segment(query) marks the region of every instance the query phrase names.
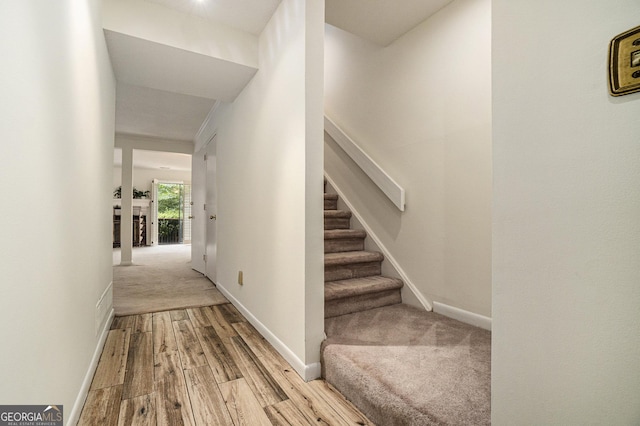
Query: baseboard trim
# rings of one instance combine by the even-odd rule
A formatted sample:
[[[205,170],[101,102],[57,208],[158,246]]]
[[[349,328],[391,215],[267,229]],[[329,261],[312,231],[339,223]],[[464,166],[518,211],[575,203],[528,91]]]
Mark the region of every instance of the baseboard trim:
[[[113,320],[115,315],[115,311],[112,307],[101,333],[95,350],[88,369],[77,397],[67,420],[67,426],[75,426],[78,422],[92,382],[101,355]]]
[[[471,325],[491,331],[492,325],[492,319],[488,317],[477,314],[451,306],[433,301],[434,312],[457,320]]]
[[[406,274],[403,269],[389,251],[359,214],[344,194],[330,177],[325,174],[325,176],[328,182],[350,211],[367,233],[367,234],[384,255],[385,261],[387,261],[397,273],[404,284],[416,298],[426,311],[433,311],[433,304],[419,291],[417,287]]]
[[[304,381],[307,382],[321,377],[321,366],[320,362],[310,364],[306,364],[301,360],[274,334],[261,322],[240,302],[220,284],[216,284],[217,289],[234,305],[257,330],[293,368]]]

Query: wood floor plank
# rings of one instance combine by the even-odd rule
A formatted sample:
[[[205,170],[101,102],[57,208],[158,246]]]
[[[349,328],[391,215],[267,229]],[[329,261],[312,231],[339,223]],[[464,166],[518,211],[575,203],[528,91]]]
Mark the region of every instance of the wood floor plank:
[[[231,355],[229,351],[215,331],[214,327],[210,326],[202,328],[196,328],[195,331],[204,352],[206,358],[217,383],[221,383],[243,377],[242,373]]]
[[[154,355],[154,376],[155,382],[166,379],[169,380],[169,379],[180,382],[184,385],[184,376],[179,354],[177,350],[169,352],[162,352]]]
[[[154,353],[158,353],[168,351],[173,351],[177,350],[177,345],[172,325],[171,316],[169,312],[161,312],[152,314],[152,327],[154,343]]]
[[[210,321],[212,326],[215,328],[216,332],[226,344],[226,339],[232,337],[237,336],[237,332],[226,319],[219,308],[216,306],[206,307],[205,311]]]
[[[191,408],[190,402],[186,387],[183,382],[181,382],[175,378],[164,378],[156,382],[156,400],[157,422],[157,426],[168,426],[185,425],[194,426],[195,422]]]
[[[137,333],[152,332],[152,315],[150,312],[145,314],[140,314],[135,316],[135,325],[132,333]]]
[[[281,401],[288,399],[287,395],[258,357],[254,354],[241,337],[238,336],[231,338],[237,357],[236,361],[248,384],[262,407],[275,404]]]
[[[191,321],[194,328],[211,326],[210,321],[206,314],[206,310],[200,306],[196,308],[192,308],[186,309],[188,316]]]
[[[155,406],[156,402],[156,397],[154,392],[153,394],[142,395],[129,399],[123,400],[120,406],[120,410],[118,426],[156,426],[156,410]]]
[[[289,383],[289,387],[283,386],[285,391],[296,406],[307,418],[316,418],[318,423],[324,422],[329,425],[370,425],[372,424],[365,416],[360,413],[355,417],[350,413],[340,407],[336,409],[309,384],[304,382],[300,376],[292,369],[286,369],[281,372]]]
[[[168,311],[171,317],[172,322],[173,321],[179,321],[188,320],[189,318],[187,312],[183,309],[179,309],[181,310],[176,310]]]
[[[269,419],[251,389],[243,378],[232,381],[223,383],[218,385],[235,426],[271,426]]]
[[[271,375],[291,400],[306,420],[314,424],[360,424],[361,419],[359,418],[352,422],[349,415],[341,415],[337,413],[312,389],[302,379],[271,345],[248,323],[238,323],[233,325],[245,342],[260,359]],[[368,424],[364,419],[362,424]]]
[[[205,365],[184,372],[192,408],[196,424],[204,426],[211,425],[223,425],[233,426],[233,423],[224,400],[217,385],[213,374],[209,366]]]
[[[224,304],[216,305],[219,310],[223,316],[227,321],[227,322],[231,324],[241,322],[245,322],[247,321],[240,313],[233,304],[229,303]]]
[[[372,424],[358,409],[333,387],[324,380],[314,380],[307,383],[307,386],[315,390],[316,394],[330,407],[334,409],[339,416],[346,420],[349,424],[368,425]]]
[[[135,315],[131,315],[127,316],[115,316],[111,326],[111,330],[120,329],[133,328],[135,324]]]
[[[118,424],[122,391],[122,385],[108,387],[92,390],[88,393],[86,401],[79,420],[77,426],[92,426],[97,425],[114,426]]]
[[[235,425],[372,425],[367,419],[335,389],[323,381],[305,382],[270,344],[258,332],[252,325],[245,321],[231,304],[124,317],[115,320],[109,333],[78,425],[111,424],[160,425],[229,424],[230,419]],[[199,325],[210,324],[204,327],[195,327],[194,323]]]
[[[123,384],[126,370],[126,366],[130,335],[131,328],[115,329],[109,331],[92,383],[91,389],[96,389],[114,386],[115,385]]]
[[[127,364],[123,392],[123,399],[128,399],[142,395],[152,393],[154,389],[154,369],[153,340],[151,331],[144,333],[135,333],[131,335],[127,360]]]
[[[173,324],[174,332],[183,369],[187,369],[194,368],[199,366],[206,365],[207,361],[202,348],[195,333],[193,326],[189,320],[182,320],[178,321],[174,321]]]
[[[286,361],[260,333],[248,322],[239,322],[232,325],[233,327],[255,354],[262,359],[267,358],[270,363],[277,365],[277,369],[279,370],[283,367],[289,367],[289,365]]]
[[[324,424],[314,419],[310,418],[304,416],[291,400],[287,400],[264,408],[265,412],[271,423],[275,426],[288,426],[311,425]]]

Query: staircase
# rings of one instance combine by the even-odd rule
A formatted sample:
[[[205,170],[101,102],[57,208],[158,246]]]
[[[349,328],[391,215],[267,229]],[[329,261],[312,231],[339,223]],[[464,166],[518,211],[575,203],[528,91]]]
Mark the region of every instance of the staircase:
[[[326,193],[326,179],[325,182],[324,208],[325,288],[325,318],[329,318],[401,303],[401,289],[403,285],[402,280],[381,276],[381,264],[384,258],[380,252],[365,251],[364,244],[367,235],[365,231],[350,228],[351,211],[338,210],[338,195]]]
[[[389,426],[431,425],[466,425],[489,426],[491,422],[490,411],[491,394],[490,390],[491,336],[490,332],[402,303],[401,296],[402,280],[381,276],[382,253],[365,250],[366,231],[350,228],[351,212],[338,209],[338,195],[327,194],[325,181],[324,208],[325,246],[325,330],[327,337],[321,348],[323,377],[361,410],[373,424]]]

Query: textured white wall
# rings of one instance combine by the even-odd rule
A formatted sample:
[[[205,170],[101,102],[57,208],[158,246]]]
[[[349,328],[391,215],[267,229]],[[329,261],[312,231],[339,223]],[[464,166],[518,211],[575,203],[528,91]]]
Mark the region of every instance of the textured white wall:
[[[640,423],[640,93],[614,99],[607,94],[608,43],[614,36],[640,24],[640,4],[635,0],[613,0],[605,2],[564,1],[514,2],[510,0],[493,0],[493,145],[494,149],[493,256],[493,304],[492,425],[635,425]]]
[[[225,288],[305,365],[318,362],[323,323],[322,172],[322,38],[324,11],[315,1],[284,0],[260,37],[260,60],[258,73],[233,103],[220,105],[213,118],[217,130],[218,250],[218,285]],[[237,285],[237,272],[244,271],[244,286]],[[315,299],[305,300],[307,294],[319,295]]]
[[[2,351],[0,366],[0,401],[4,404],[63,404],[68,419],[98,342],[95,320],[96,303],[112,280],[110,205],[113,160],[115,85],[100,24],[100,1],[61,1],[52,2],[0,2],[0,55],[3,59],[0,74],[0,177],[6,202],[2,217],[2,243],[0,247],[0,270],[2,295],[0,299],[0,339]]]
[[[162,180],[173,181],[180,181],[184,183],[191,183],[191,171],[171,170],[160,170],[140,168],[134,168],[133,173],[133,186],[137,189],[142,191],[151,190],[151,183],[154,178]],[[121,171],[121,167],[113,166],[113,189],[114,189],[121,185],[121,180],[122,176]]]
[[[406,190],[406,211],[402,214],[360,171],[346,165],[342,150],[330,141],[325,146],[325,169],[427,299],[491,317],[491,141],[490,0],[458,0],[443,9],[386,48],[378,46],[331,26],[326,26],[325,93],[325,112]]]

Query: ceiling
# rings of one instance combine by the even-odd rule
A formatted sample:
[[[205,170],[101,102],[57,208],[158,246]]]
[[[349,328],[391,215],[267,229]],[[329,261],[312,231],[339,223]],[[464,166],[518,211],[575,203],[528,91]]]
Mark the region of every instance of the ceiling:
[[[118,133],[134,134],[144,136],[169,139],[180,141],[192,141],[215,102],[211,99],[167,91],[152,89],[119,82],[117,86],[116,107],[116,120]]]
[[[189,14],[195,15],[208,20],[222,23],[226,25],[258,36],[264,28],[278,6],[282,0],[166,0],[145,0],[145,1],[162,5]]]
[[[172,153],[166,152],[139,150],[134,150],[133,155],[133,166],[137,168],[161,170],[191,171],[191,155],[187,154]],[[122,149],[116,148],[114,151],[114,166],[122,167]]]
[[[325,22],[382,46],[387,46],[454,0],[326,0],[325,9]]]
[[[232,101],[248,83],[256,72],[255,68],[106,29],[104,31],[117,82],[116,107],[116,133],[120,133],[181,141],[191,143],[216,100]],[[383,46],[388,45],[453,0],[326,0],[325,22]],[[136,0],[144,4],[150,4],[188,15],[192,15],[255,35],[260,34],[282,0]],[[167,164],[169,157],[148,157],[140,153],[135,160],[148,161],[144,167],[160,167],[161,162]],[[182,167],[179,163],[169,167]]]

